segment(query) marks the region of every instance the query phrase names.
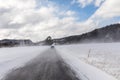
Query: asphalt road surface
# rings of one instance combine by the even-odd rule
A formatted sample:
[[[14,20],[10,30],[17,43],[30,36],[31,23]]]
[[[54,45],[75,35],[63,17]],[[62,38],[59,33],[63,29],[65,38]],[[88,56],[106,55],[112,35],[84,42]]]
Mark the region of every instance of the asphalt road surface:
[[[39,55],[35,58],[29,62],[24,66],[20,68],[13,70],[9,73],[7,74],[3,80],[81,80],[77,78],[75,72],[68,66],[70,65],[67,65],[61,57],[56,50],[56,49],[53,48],[52,50],[52,48],[47,50],[46,51]]]

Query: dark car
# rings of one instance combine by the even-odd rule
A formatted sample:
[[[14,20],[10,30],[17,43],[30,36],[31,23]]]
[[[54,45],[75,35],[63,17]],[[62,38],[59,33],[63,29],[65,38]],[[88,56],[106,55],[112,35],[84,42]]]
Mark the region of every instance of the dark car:
[[[54,46],[51,46],[51,48],[54,48]]]

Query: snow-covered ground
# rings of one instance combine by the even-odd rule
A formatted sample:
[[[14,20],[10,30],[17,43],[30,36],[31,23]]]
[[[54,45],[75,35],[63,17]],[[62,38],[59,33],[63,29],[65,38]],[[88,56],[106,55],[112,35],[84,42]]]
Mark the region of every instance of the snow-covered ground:
[[[4,75],[8,73],[8,71],[12,70],[13,68],[17,68],[24,65],[24,64],[38,55],[43,51],[46,50],[47,47],[15,47],[13,48],[0,48],[0,80],[1,80],[1,79]]]
[[[120,80],[120,43],[102,43],[100,44],[85,44],[75,45],[71,45],[61,46],[57,47],[60,53],[63,53],[65,56],[65,54],[73,56],[77,59],[76,62],[73,62],[75,61],[72,57],[69,61],[68,59],[68,62],[72,63],[72,61],[75,67],[75,63],[76,65],[79,64],[81,64],[83,62],[94,66],[94,67],[98,68],[112,76],[118,79],[119,80]],[[93,74],[92,74],[88,72],[84,74],[88,74],[92,76],[96,76],[96,77],[93,78],[95,78],[97,78],[99,74],[101,73],[96,73],[96,75],[92,75],[96,72],[93,71]],[[80,68],[78,69],[76,70],[79,71],[79,69],[82,71],[82,70],[84,71],[83,67],[86,68],[83,66],[81,66],[81,67],[78,65]],[[94,70],[90,68],[91,69],[87,69],[87,68],[85,69],[89,71]],[[93,79],[92,79],[93,77],[90,80],[99,80],[99,79]],[[101,79],[102,78],[104,77],[102,77],[100,78],[101,80],[105,80],[106,79]],[[108,79],[111,80],[113,79]],[[80,60],[79,62],[78,60]],[[77,64],[77,61],[78,61],[78,62]],[[97,70],[95,71],[97,72]]]
[[[69,64],[74,71],[76,71],[77,76],[83,79],[84,80],[117,80],[112,77],[116,77],[119,80],[120,80],[120,43],[106,43],[102,44],[86,44],[72,45],[56,46],[56,48],[58,52],[63,58],[67,64]],[[1,78],[7,73],[14,68],[17,68],[24,65],[24,64],[32,59],[44,51],[48,49],[48,47],[42,46],[36,46],[31,47],[23,47],[5,48],[0,48],[0,78]]]

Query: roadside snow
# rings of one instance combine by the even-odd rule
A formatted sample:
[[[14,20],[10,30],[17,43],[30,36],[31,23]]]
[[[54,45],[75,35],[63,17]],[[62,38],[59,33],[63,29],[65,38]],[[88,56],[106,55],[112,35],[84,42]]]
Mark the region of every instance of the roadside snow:
[[[120,43],[103,43],[101,44],[86,44],[72,45],[58,46],[57,49],[60,54],[63,54],[60,56],[63,56],[67,62],[67,63],[71,65],[72,67],[76,67],[76,69],[77,72],[80,73],[78,72],[84,73],[81,75],[88,75],[89,80],[115,80],[113,77],[112,79],[109,75],[110,75],[112,75],[112,76],[117,78],[119,80],[120,80]],[[110,74],[108,75],[107,75],[106,73],[107,73]],[[98,68],[100,69],[102,70],[98,70]],[[94,66],[96,67],[91,67]],[[75,68],[72,68],[74,69],[75,69]],[[86,63],[88,64],[85,64]],[[91,65],[93,66],[90,66]],[[105,72],[107,72],[105,73],[104,72]]]
[[[46,49],[46,47],[35,47],[31,46],[33,47],[21,47],[7,48],[0,48],[0,80],[1,80],[2,77],[7,73],[9,73],[7,72],[14,68],[17,68],[24,65],[25,63],[32,59]]]

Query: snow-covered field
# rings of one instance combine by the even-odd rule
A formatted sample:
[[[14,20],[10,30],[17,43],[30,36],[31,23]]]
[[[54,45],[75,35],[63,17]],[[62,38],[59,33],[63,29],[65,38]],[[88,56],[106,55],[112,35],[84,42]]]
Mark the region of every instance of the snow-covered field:
[[[47,49],[45,48],[49,48],[47,47],[16,47],[12,48],[0,48],[0,80],[1,80],[2,77],[9,71],[14,68],[17,68],[24,65],[24,64],[38,55],[43,51]]]
[[[62,50],[64,54],[66,53],[71,55],[86,63],[94,66],[98,68],[112,76],[113,76],[119,80],[120,80],[120,43],[103,43],[99,44],[84,44],[78,45],[60,46],[59,45],[58,50],[59,48],[62,54]],[[103,80],[102,78],[101,80]]]
[[[66,63],[68,63],[74,71],[76,71],[78,77],[82,78],[84,80],[117,80],[112,77],[116,77],[119,80],[120,80],[120,43],[106,43],[102,44],[86,44],[72,45],[56,46],[56,48],[59,54],[62,56]],[[42,46],[34,46],[32,47],[23,47],[5,48],[0,48],[0,79],[7,73],[14,68],[17,68],[24,65],[24,64],[32,59],[44,51],[48,49],[48,47]]]

